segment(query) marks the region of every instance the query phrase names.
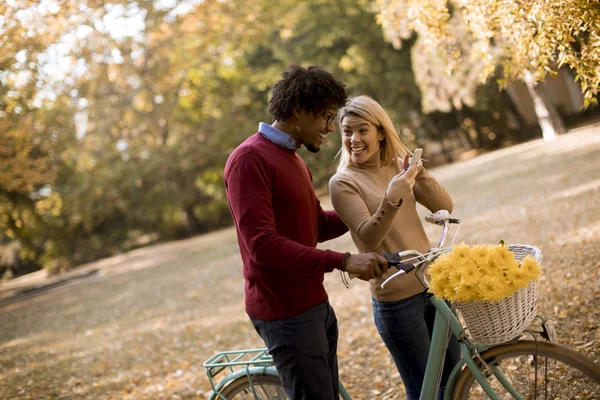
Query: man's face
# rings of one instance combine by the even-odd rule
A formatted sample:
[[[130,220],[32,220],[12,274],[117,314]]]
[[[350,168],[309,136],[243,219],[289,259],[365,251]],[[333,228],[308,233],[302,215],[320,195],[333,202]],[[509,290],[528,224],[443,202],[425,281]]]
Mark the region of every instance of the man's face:
[[[314,153],[318,152],[324,142],[326,136],[330,133],[334,131],[334,121],[336,114],[336,110],[332,108],[324,112],[318,113],[316,114],[302,110],[298,113],[297,128],[297,137],[300,145],[304,145],[308,150]]]

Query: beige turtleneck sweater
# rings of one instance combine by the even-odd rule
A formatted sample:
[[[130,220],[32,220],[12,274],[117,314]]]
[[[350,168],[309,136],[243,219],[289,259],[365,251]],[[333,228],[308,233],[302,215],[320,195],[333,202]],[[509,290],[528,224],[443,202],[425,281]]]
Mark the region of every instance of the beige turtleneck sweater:
[[[338,214],[350,230],[353,241],[360,253],[373,252],[396,252],[413,249],[423,253],[429,250],[430,243],[416,209],[417,201],[432,212],[444,209],[452,212],[453,202],[446,190],[423,168],[417,176],[412,192],[403,194],[401,207],[397,208],[390,206],[384,196],[388,185],[392,178],[400,172],[401,167],[398,161],[386,166],[380,167],[380,152],[376,152],[369,160],[361,164],[349,163],[343,170],[338,172],[330,179],[329,188],[332,203]],[[423,291],[423,287],[416,277],[414,271],[396,278],[386,285],[385,289],[381,289],[381,283],[398,270],[391,267],[382,277],[370,280],[371,296],[380,301],[394,301],[410,297]]]

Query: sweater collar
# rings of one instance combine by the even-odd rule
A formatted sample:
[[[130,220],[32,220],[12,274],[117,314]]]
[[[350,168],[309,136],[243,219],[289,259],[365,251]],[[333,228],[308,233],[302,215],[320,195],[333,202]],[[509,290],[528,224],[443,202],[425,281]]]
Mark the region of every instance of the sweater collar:
[[[350,160],[349,165],[353,168],[364,170],[376,170],[380,168],[381,166],[381,150],[376,151],[371,157],[364,162],[359,164],[356,164],[351,161]]]

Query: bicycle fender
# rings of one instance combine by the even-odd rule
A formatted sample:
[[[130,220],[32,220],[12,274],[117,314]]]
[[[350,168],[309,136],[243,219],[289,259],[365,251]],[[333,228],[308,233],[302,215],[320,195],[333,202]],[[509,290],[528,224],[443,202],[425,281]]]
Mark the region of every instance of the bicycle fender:
[[[454,389],[454,385],[456,380],[462,371],[463,367],[467,368],[464,360],[462,357],[459,361],[455,366],[449,376],[446,383],[446,391],[445,389],[443,400],[451,400],[452,394]]]
[[[242,376],[249,375],[260,375],[279,376],[274,366],[262,366],[260,367],[253,367],[245,368],[238,370],[231,374],[227,376],[218,383],[212,392],[208,395],[208,400],[221,400],[225,399],[220,393],[221,389],[222,389],[229,383]]]

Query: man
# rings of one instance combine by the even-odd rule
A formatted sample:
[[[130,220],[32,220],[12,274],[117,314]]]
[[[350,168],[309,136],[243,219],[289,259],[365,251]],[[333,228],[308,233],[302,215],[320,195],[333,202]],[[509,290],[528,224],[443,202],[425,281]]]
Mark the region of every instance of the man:
[[[316,244],[340,236],[348,230],[334,211],[323,211],[315,194],[309,169],[296,151],[303,144],[310,152],[318,152],[327,135],[334,130],[335,113],[345,102],[347,97],[344,86],[318,65],[307,68],[292,66],[273,87],[269,109],[274,121],[271,125],[260,123],[258,132],[249,138],[232,153],[226,164],[224,176],[229,206],[235,223],[243,266],[246,310],[255,328],[267,346],[290,399],[338,399],[337,320],[323,285],[324,273],[338,269],[367,280],[381,275],[388,268],[386,259],[374,253],[351,255],[316,248]]]

